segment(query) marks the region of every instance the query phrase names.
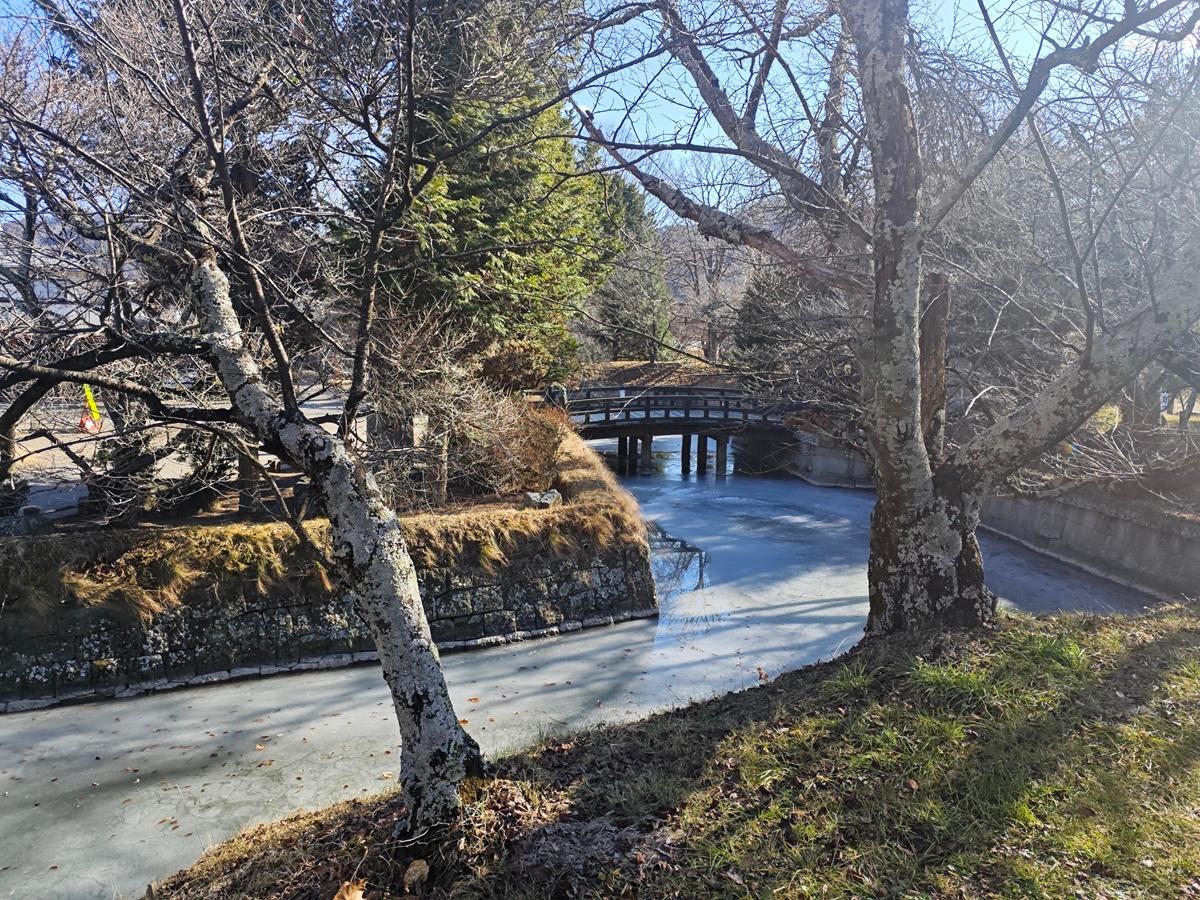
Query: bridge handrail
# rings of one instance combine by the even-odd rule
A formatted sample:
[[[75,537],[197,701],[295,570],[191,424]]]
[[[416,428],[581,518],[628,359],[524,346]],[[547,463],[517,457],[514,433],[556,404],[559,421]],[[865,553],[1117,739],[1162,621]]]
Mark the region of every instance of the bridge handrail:
[[[722,396],[683,394],[661,394],[650,396],[622,396],[618,395],[568,399],[569,408],[596,407],[606,405],[655,406],[659,408],[673,404],[691,404],[697,407],[712,404],[724,404],[765,406],[777,404],[765,403],[760,399],[748,396]]]
[[[713,422],[749,424],[754,423],[782,423],[783,412],[738,398],[697,397],[683,394],[681,404],[666,402],[664,397],[613,398],[613,402],[588,401],[568,404],[568,412],[577,424],[584,427],[597,424],[636,423],[662,424],[669,422]]]
[[[750,396],[749,392],[742,388],[669,385],[648,386],[612,385],[593,385],[588,387],[568,389],[566,393],[568,400],[575,398],[587,399],[600,392],[625,391],[624,397],[659,396],[665,393],[698,396]]]

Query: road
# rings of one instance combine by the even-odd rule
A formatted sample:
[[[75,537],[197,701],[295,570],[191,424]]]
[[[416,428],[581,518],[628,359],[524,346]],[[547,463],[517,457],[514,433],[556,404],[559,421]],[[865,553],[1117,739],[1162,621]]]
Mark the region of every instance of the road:
[[[192,862],[204,849],[248,824],[387,788],[395,770],[396,727],[377,667],[358,667],[207,686],[122,701],[72,706],[0,717],[0,897],[52,897],[67,900],[140,896],[147,883]],[[456,706],[486,751],[493,754],[528,744],[545,734],[631,718],[757,683],[759,668],[771,676],[839,653],[857,641],[865,618],[867,522],[872,500],[868,493],[812,487],[796,480],[678,476],[677,439],[655,439],[661,470],[627,479],[649,520],[701,551],[660,558],[661,617],[514,645],[446,655],[444,668]],[[1149,598],[998,539],[983,538],[991,585],[1011,604],[1033,612],[1074,609],[1110,612],[1137,612]]]

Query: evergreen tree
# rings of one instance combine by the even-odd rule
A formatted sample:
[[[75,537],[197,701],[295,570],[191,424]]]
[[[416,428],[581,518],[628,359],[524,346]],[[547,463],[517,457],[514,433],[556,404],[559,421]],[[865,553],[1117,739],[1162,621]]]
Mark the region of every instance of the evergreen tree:
[[[590,318],[582,329],[612,359],[658,360],[668,337],[669,312],[671,300],[665,277],[665,261],[660,239],[651,219],[645,214],[643,198],[631,194],[630,211],[633,224],[626,234],[626,248],[616,259],[609,277],[593,295],[590,302]]]

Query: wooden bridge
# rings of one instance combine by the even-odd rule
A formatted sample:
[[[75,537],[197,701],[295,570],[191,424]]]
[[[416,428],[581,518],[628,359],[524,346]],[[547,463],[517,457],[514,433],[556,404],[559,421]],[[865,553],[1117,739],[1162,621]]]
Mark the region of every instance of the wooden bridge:
[[[618,461],[621,468],[649,467],[654,435],[679,435],[683,437],[681,465],[684,472],[691,471],[692,435],[696,436],[696,470],[700,475],[707,471],[708,439],[714,440],[716,472],[722,474],[726,472],[729,437],[736,433],[748,432],[789,433],[784,416],[803,410],[805,405],[767,401],[741,389],[708,387],[600,385],[566,391],[565,404],[570,417],[584,438],[616,437],[618,441]]]

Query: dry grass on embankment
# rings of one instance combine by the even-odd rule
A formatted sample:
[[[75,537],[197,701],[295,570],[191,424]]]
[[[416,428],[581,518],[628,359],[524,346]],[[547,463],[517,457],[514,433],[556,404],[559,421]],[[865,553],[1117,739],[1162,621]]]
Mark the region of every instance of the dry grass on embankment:
[[[621,360],[598,362],[586,365],[574,381],[573,386],[601,385],[621,385],[651,387],[738,387],[737,378],[718,366],[709,364],[699,360],[686,358],[673,361],[659,362],[632,360]]]
[[[32,538],[0,538],[0,590],[5,616],[42,621],[66,604],[145,618],[198,596],[251,591],[265,594],[275,590],[327,592],[331,587],[325,571],[305,554],[293,530],[285,523],[239,524],[77,531]],[[554,484],[564,497],[564,505],[548,510],[495,506],[405,517],[401,522],[418,568],[495,566],[515,558],[576,555],[621,542],[644,540],[643,527],[635,501],[622,489],[600,459],[572,432],[565,435],[560,447]],[[328,546],[329,532],[326,520],[312,520],[305,524],[316,543]]]
[[[612,726],[552,742],[502,761],[494,779],[466,786],[463,825],[443,840],[413,846],[390,837],[400,811],[394,794],[344,804],[247,830],[164,883],[154,896],[174,900],[328,900],[351,878],[366,881],[366,897],[405,897],[404,876],[431,867],[420,893],[437,898],[641,897],[646,898],[1078,897],[1125,898],[1200,896],[1200,619],[1196,608],[1172,607],[1136,619],[1007,617],[989,634],[926,635],[870,642],[840,660],[784,676],[769,685],[625,725]]]

